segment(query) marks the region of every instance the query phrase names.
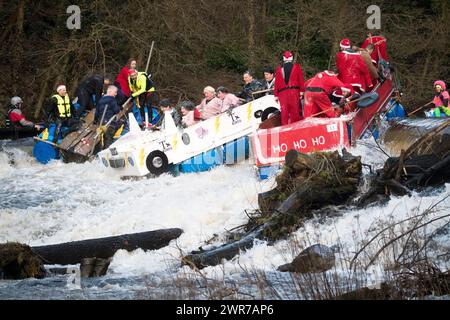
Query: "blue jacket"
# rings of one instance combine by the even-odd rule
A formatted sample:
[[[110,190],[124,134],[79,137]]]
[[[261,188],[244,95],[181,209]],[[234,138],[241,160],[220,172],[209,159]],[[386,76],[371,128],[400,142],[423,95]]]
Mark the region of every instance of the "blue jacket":
[[[108,107],[104,117],[103,124],[106,124],[115,114],[119,113],[120,109],[120,107],[117,103],[115,98],[114,97],[105,95],[100,100],[96,108],[95,115],[95,123],[99,124],[104,111],[107,105]]]

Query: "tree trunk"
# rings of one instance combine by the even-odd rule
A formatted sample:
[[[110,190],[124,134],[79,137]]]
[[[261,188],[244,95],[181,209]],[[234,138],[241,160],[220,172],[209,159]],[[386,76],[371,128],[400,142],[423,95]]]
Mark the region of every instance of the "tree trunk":
[[[24,8],[25,2],[24,0],[20,0],[18,1],[17,18],[16,23],[17,33],[20,38],[22,34],[24,29]]]
[[[255,55],[254,51],[255,43],[255,9],[254,0],[248,0],[248,21],[249,25],[248,34],[248,50],[250,59],[250,65],[253,67],[255,64]]]
[[[182,259],[184,264],[201,268],[208,266],[220,264],[223,259],[231,259],[242,250],[251,248],[255,238],[275,240],[285,237],[294,230],[307,218],[311,217],[311,211],[332,204],[341,204],[356,192],[359,179],[362,171],[360,157],[347,156],[348,160],[340,157],[338,153],[322,154],[315,156],[301,154],[294,150],[290,150],[286,156],[284,172],[277,179],[278,187],[274,190],[265,193],[259,196],[259,202],[263,206],[262,211],[273,207],[287,194],[291,194],[274,209],[271,215],[263,214],[265,221],[245,234],[237,241],[205,251],[195,251]]]
[[[40,256],[46,264],[59,264],[63,265],[80,263],[83,258],[101,258],[106,259],[112,257],[117,250],[123,249],[128,251],[132,251],[140,248],[144,250],[156,250],[161,248],[167,246],[170,241],[179,237],[184,232],[180,229],[164,229],[154,231],[132,234],[103,238],[86,240],[52,245],[32,247],[33,252]]]

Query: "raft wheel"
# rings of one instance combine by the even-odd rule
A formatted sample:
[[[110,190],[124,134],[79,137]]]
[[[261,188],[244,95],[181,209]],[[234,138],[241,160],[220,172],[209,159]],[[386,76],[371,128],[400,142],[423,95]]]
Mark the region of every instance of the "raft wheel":
[[[155,175],[159,175],[168,171],[168,159],[166,155],[162,151],[158,150],[151,152],[147,157],[146,161],[146,165],[149,172]]]
[[[261,116],[261,120],[264,121],[268,119],[271,115],[275,114],[280,111],[277,108],[273,107],[267,107],[263,112]]]

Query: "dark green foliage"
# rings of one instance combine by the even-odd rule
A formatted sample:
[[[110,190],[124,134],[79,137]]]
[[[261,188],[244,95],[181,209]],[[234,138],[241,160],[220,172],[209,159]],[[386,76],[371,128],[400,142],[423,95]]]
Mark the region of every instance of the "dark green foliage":
[[[71,1],[21,1],[0,3],[0,91],[0,122],[2,123],[9,99],[14,95],[23,96],[26,105],[25,114],[32,118],[41,116],[42,98],[50,96],[58,82],[65,82],[72,97],[78,83],[89,74],[106,71],[115,75],[131,56],[138,59],[138,68],[144,68],[152,39],[156,42],[155,52],[150,65],[150,69],[160,94],[178,100],[179,96],[200,98],[202,89],[207,85],[225,85],[232,91],[240,90],[242,70],[250,68],[261,78],[263,66],[269,65],[276,67],[281,61],[282,51],[293,50],[307,77],[334,66],[339,41],[346,36],[355,44],[360,45],[370,30],[366,29],[367,8],[373,1],[296,0],[292,1],[276,0],[246,1],[230,0],[225,2],[188,0],[180,1],[77,1],[82,13],[81,30],[68,30],[65,25],[69,15],[65,12]],[[417,0],[408,2],[381,0],[376,2],[382,10],[382,29],[378,31],[388,38],[388,53],[404,88],[403,104],[410,109],[430,101],[433,95],[432,84],[437,78],[450,82],[450,34],[448,24],[450,17],[450,5],[448,0]],[[24,12],[22,23],[20,18],[21,4]]]
[[[235,71],[240,73],[246,70],[247,60],[245,55],[239,48],[229,45],[216,44],[216,45],[209,46],[206,50],[205,56],[207,64],[210,68],[217,70],[218,69],[225,69],[231,71]]]

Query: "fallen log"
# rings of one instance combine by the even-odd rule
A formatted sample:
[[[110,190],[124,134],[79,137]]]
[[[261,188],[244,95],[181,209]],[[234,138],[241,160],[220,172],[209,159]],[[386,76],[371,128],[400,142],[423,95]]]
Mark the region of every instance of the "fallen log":
[[[357,187],[362,170],[362,165],[359,157],[341,157],[338,152],[328,153],[319,153],[311,155],[301,154],[294,150],[290,150],[286,156],[286,163],[281,175],[277,177],[277,188],[259,197],[260,203],[264,205],[263,210],[274,208],[271,212],[261,212],[261,219],[252,219],[252,226],[246,228],[247,232],[241,236],[239,240],[206,250],[194,251],[182,258],[182,264],[194,267],[201,268],[220,264],[223,259],[230,260],[242,250],[251,248],[256,238],[272,241],[281,239],[297,229],[304,220],[312,216],[312,211],[328,205],[340,204],[346,201],[357,191]]]
[[[436,128],[421,137],[406,149],[401,151],[400,157],[390,157],[385,163],[383,169],[377,171],[377,175],[373,179],[369,191],[362,195],[358,201],[357,205],[363,207],[381,201],[388,199],[390,195],[402,196],[409,195],[411,190],[427,187],[438,187],[446,183],[450,182],[450,134],[443,131],[450,129],[450,120],[446,120]]]
[[[132,251],[140,248],[144,250],[156,250],[161,248],[167,246],[170,241],[177,238],[182,234],[183,230],[176,228],[172,229],[165,229],[133,234],[129,234],[111,237],[78,241],[60,244],[32,247],[33,252],[40,256],[46,264],[59,264],[64,265],[80,263],[84,258],[98,258],[107,259],[113,256],[117,250],[122,250]]]

